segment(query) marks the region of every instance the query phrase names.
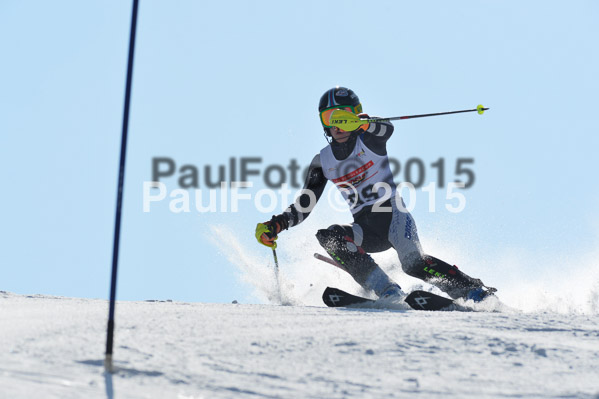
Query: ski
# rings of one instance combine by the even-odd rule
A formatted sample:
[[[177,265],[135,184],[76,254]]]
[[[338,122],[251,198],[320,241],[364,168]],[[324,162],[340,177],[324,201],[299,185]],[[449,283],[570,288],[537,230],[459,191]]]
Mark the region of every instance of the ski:
[[[425,310],[434,311],[443,309],[455,303],[451,299],[424,291],[417,290],[411,292],[404,300],[409,306],[416,310]]]
[[[322,298],[325,304],[329,307],[344,307],[357,304],[372,304],[376,301],[374,300],[350,294],[342,290],[335,288],[331,287],[327,287],[323,293]]]
[[[453,300],[434,294],[425,291],[417,290],[410,293],[404,300],[410,307],[416,310],[426,310],[431,311],[440,310],[454,304]],[[322,299],[327,306],[332,307],[347,307],[353,305],[373,305],[378,301],[350,294],[337,288],[327,287],[323,293]]]

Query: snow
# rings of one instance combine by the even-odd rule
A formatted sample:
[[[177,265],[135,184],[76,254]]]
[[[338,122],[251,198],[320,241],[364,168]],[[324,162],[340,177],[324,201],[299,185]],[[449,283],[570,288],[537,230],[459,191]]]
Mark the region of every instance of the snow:
[[[595,314],[514,311],[505,306],[500,312],[421,312],[408,310],[334,309],[317,306],[185,303],[163,301],[117,302],[114,360],[118,369],[114,375],[104,373],[103,364],[108,303],[104,300],[22,295],[0,292],[0,398],[314,398],[498,398],[599,398],[599,316]]]
[[[530,260],[521,255],[478,266],[479,277],[499,288],[499,297],[474,306],[474,312],[418,312],[399,305],[389,309],[333,309],[324,307],[320,295],[329,284],[359,295],[366,295],[346,273],[305,255],[320,249],[308,237],[289,240],[279,250],[280,269],[277,280],[270,251],[246,246],[226,227],[213,226],[208,234],[215,245],[223,245],[221,252],[238,270],[240,279],[253,290],[253,297],[264,304],[247,304],[248,298],[231,298],[243,303],[220,304],[161,301],[117,302],[114,359],[117,370],[113,375],[103,371],[108,305],[106,300],[12,294],[0,291],[0,398],[260,398],[599,398],[599,266],[588,267],[585,274],[564,274],[562,268],[546,267],[544,275],[536,279],[523,275]],[[391,250],[374,256],[406,291],[422,289],[441,292],[402,273]],[[455,260],[457,253],[442,255]],[[495,274],[497,264],[505,265]],[[579,256],[594,259],[591,253]]]

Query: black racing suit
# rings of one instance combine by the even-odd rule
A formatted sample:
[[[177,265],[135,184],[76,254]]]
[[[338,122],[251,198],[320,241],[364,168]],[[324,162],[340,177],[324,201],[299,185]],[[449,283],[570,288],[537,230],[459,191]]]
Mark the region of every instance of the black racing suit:
[[[324,249],[361,285],[367,289],[373,289],[377,294],[384,288],[371,281],[374,275],[387,277],[367,253],[381,252],[393,247],[397,251],[403,270],[409,275],[426,281],[437,286],[454,298],[464,297],[472,290],[482,286],[482,282],[466,275],[453,266],[422,252],[415,224],[411,215],[404,210],[400,212],[394,205],[393,212],[372,212],[372,205],[363,208],[353,215],[354,221],[351,225],[333,225],[325,230],[319,230],[317,237]],[[273,218],[285,229],[298,225],[306,219],[323,192],[328,181],[323,172],[319,153],[310,164],[302,193],[294,204],[290,205],[282,214]],[[361,140],[368,149],[381,156],[387,156],[386,144],[395,129],[391,123],[371,123],[366,131],[352,134],[347,142],[339,143],[333,140],[330,144],[334,157],[339,161],[345,160],[353,152],[357,140]],[[313,193],[316,201],[311,201],[308,190]],[[390,206],[394,199],[390,199],[382,206]]]

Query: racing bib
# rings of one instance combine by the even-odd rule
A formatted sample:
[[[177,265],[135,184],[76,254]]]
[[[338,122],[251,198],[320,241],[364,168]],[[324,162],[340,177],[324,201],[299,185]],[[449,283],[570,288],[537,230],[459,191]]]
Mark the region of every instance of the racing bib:
[[[379,155],[368,149],[359,136],[353,151],[347,159],[340,161],[335,158],[330,145],[321,150],[320,156],[323,172],[326,178],[335,184],[350,207],[352,214],[356,213],[366,206],[379,202],[383,202],[395,195],[396,188],[389,164],[388,157]]]

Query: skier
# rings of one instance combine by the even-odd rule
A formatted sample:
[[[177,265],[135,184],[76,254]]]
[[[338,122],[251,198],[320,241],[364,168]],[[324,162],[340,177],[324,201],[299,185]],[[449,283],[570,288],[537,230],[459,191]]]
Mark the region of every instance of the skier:
[[[364,289],[373,291],[380,297],[400,299],[406,295],[401,289],[376,263],[369,254],[384,251],[391,248],[397,251],[402,268],[406,274],[423,280],[438,287],[454,299],[459,298],[481,301],[495,290],[485,288],[481,281],[470,277],[456,267],[422,252],[414,220],[396,193],[396,186],[389,166],[386,145],[395,128],[390,122],[376,122],[365,125],[354,131],[345,131],[330,124],[331,113],[339,109],[350,112],[361,118],[370,118],[364,113],[358,96],[350,89],[337,86],[324,93],[320,99],[319,107],[320,119],[329,144],[316,155],[310,164],[303,190],[297,200],[281,214],[273,216],[271,220],[257,225],[255,234],[258,242],[269,247],[276,248],[276,240],[282,231],[298,225],[307,218],[323,192],[327,181],[335,183],[350,206],[354,221],[351,225],[334,224],[327,229],[318,230],[316,236],[320,244],[342,269],[348,272]]]

